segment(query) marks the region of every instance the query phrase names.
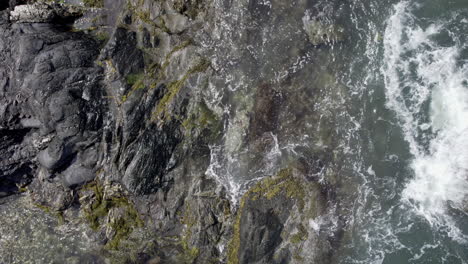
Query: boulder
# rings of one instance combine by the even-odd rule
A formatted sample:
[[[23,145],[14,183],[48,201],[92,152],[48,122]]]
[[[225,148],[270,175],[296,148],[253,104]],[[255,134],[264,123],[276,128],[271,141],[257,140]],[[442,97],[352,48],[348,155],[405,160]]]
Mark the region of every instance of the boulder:
[[[36,3],[24,5],[14,5],[14,9],[10,13],[10,17],[11,21],[19,23],[50,23],[56,20],[61,20],[80,17],[82,13],[82,9],[76,6],[70,5],[63,5],[45,2],[36,2]]]
[[[82,185],[93,180],[95,178],[95,174],[93,170],[89,168],[85,167],[80,164],[78,164],[74,163],[63,172],[62,173],[62,178],[64,186],[68,187],[69,188],[76,186]]]
[[[38,156],[38,160],[41,165],[46,168],[51,170],[57,168],[61,165],[61,163],[66,157],[65,148],[64,144],[62,140],[58,138],[55,138],[49,145],[46,149],[39,152]]]

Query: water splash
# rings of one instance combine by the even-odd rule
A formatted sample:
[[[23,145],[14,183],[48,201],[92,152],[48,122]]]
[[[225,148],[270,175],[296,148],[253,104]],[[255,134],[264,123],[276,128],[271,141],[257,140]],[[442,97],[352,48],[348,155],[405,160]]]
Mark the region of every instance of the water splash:
[[[468,191],[468,140],[466,136],[468,129],[468,91],[467,86],[468,66],[460,61],[461,52],[464,47],[457,44],[446,46],[438,45],[436,39],[444,30],[446,22],[441,21],[425,26],[418,25],[417,20],[412,14],[412,7],[407,1],[396,5],[394,15],[389,19],[384,38],[384,50],[385,64],[382,71],[385,76],[387,107],[395,112],[401,123],[405,138],[409,145],[410,151],[414,158],[411,164],[415,177],[409,181],[402,194],[402,200],[428,221],[432,225],[449,227],[449,233],[453,238],[462,240],[466,239],[462,232],[458,229],[448,213],[450,207],[463,211],[467,201]]]
[[[256,170],[252,168],[246,168],[246,165],[241,156],[248,156],[249,151],[246,149],[239,152],[231,152],[222,145],[216,145],[210,146],[211,155],[210,158],[210,164],[205,173],[212,178],[218,181],[225,189],[233,206],[237,206],[241,198],[251,185],[265,177],[273,175],[277,172],[277,165],[282,156],[283,148],[280,148],[278,141],[277,136],[272,133],[269,133],[272,143],[269,150],[264,153],[262,161],[263,166]]]

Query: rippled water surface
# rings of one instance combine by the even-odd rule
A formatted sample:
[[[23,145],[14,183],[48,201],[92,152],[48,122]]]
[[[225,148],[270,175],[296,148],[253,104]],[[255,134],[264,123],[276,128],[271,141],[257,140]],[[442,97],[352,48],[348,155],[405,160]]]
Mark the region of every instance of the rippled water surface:
[[[347,212],[346,232],[336,258],[338,263],[468,263],[468,138],[468,2],[464,0],[407,0],[361,0],[357,1],[329,1],[284,3],[280,8],[266,0],[247,9],[239,8],[237,13],[220,4],[218,12],[226,14],[214,32],[219,35],[211,45],[224,50],[218,60],[224,81],[212,84],[213,93],[223,98],[224,112],[229,116],[224,141],[212,147],[212,159],[208,174],[218,178],[230,191],[234,202],[252,182],[266,175],[271,175],[288,160],[303,156],[307,150],[326,153],[333,151],[335,169],[339,166],[341,186],[337,196],[349,196],[353,201]],[[242,145],[241,140],[246,136],[247,112],[255,108],[249,100],[262,89],[270,89],[267,93],[279,92],[288,96],[287,100],[279,102],[279,126],[274,128],[275,133],[262,135],[265,145],[259,151],[254,144]],[[344,41],[328,47],[315,48],[310,46],[299,29],[311,18],[343,27],[346,36]],[[244,157],[255,157],[256,151],[266,153],[261,161],[250,165]],[[322,179],[331,181],[329,172],[332,164],[317,173]],[[291,121],[288,114],[295,111],[302,112],[304,117]],[[227,38],[232,45],[216,45],[217,41],[225,43]],[[327,141],[328,134],[333,141]]]

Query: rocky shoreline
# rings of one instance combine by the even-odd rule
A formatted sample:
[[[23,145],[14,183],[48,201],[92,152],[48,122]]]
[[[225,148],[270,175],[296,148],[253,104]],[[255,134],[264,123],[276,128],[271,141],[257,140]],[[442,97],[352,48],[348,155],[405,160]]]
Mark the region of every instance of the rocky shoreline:
[[[93,0],[67,1],[29,1],[27,5],[3,6],[0,12],[0,195],[1,218],[0,247],[0,263],[332,263],[345,230],[348,201],[343,201],[336,187],[341,186],[340,155],[334,151],[337,136],[331,128],[342,105],[336,103],[346,96],[345,89],[328,73],[316,65],[328,60],[327,47],[344,41],[344,30],[339,26],[327,24],[312,14],[286,23],[297,27],[296,32],[278,27],[293,36],[295,45],[272,46],[265,58],[250,52],[248,46],[263,45],[256,39],[273,19],[281,20],[281,12],[297,12],[308,7],[303,2],[293,11],[276,0],[271,7],[249,3],[227,3],[224,7],[217,1]],[[275,79],[277,64],[292,65],[298,55],[318,62],[295,71],[287,69],[284,77]],[[285,145],[306,135],[312,135],[304,140],[315,148],[296,147],[289,155],[274,150],[278,142]],[[236,157],[237,174],[246,178],[237,194],[228,186],[232,157]],[[240,26],[241,33],[222,31],[223,21],[246,20],[256,28]],[[246,90],[231,88],[228,79],[240,80],[244,75],[251,79]],[[223,16],[223,11],[248,10],[245,18]],[[322,106],[326,96],[337,99]],[[305,87],[302,78],[313,78]],[[245,42],[249,45],[244,49],[235,48]],[[280,52],[285,56],[272,56]]]

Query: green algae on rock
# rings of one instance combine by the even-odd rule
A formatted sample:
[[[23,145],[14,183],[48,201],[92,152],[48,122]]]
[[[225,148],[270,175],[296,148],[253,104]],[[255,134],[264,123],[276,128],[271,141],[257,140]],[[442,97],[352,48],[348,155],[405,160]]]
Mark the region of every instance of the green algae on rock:
[[[166,87],[167,91],[157,104],[156,109],[153,113],[153,120],[157,120],[157,119],[166,121],[170,121],[173,115],[169,114],[169,110],[170,104],[178,94],[181,89],[185,83],[192,75],[197,73],[201,73],[207,70],[210,65],[210,62],[204,59],[200,59],[202,60],[193,66],[185,73],[181,79],[169,83]]]
[[[281,169],[275,177],[267,177],[257,183],[247,191],[241,199],[233,229],[232,239],[229,243],[227,258],[229,264],[245,263],[249,259],[261,260],[273,263],[284,263],[290,254],[286,252],[275,254],[274,248],[281,248],[281,243],[289,241],[293,245],[291,249],[297,249],[296,245],[317,239],[317,235],[309,236],[305,226],[309,226],[309,221],[315,216],[322,213],[326,207],[321,198],[321,194],[315,182],[303,182],[301,168],[296,164],[291,164],[291,166]],[[253,255],[248,254],[249,243],[265,243],[272,238],[272,244],[264,245],[265,249]],[[253,234],[254,230],[262,230],[266,232],[263,236],[257,237]],[[316,261],[321,258],[313,255],[306,258],[310,261]],[[297,231],[290,234],[284,232],[289,229]],[[278,205],[289,210],[279,210]],[[316,203],[320,203],[319,208]],[[280,230],[278,234],[275,230]]]
[[[19,64],[5,60],[20,80],[31,81],[24,83],[8,82],[6,90],[11,94],[23,90],[17,87],[36,87],[33,98],[42,104],[30,104],[11,96],[5,104],[10,111],[2,124],[18,132],[15,118],[45,120],[38,127],[28,128],[7,139],[22,146],[27,156],[13,160],[30,161],[25,167],[32,178],[41,178],[29,186],[46,206],[53,205],[63,211],[67,227],[81,221],[88,235],[100,246],[93,247],[110,263],[145,263],[153,260],[165,263],[287,263],[301,259],[306,262],[317,260],[300,249],[307,247],[328,252],[319,242],[328,240],[311,229],[308,222],[325,214],[327,190],[312,175],[326,166],[320,163],[312,173],[303,172],[297,164],[284,165],[298,156],[280,153],[289,151],[307,157],[310,164],[319,163],[324,155],[306,152],[299,148],[284,149],[287,144],[298,144],[294,137],[307,134],[314,139],[319,137],[326,121],[320,119],[320,129],[315,129],[317,122],[309,116],[312,100],[319,101],[321,85],[309,95],[304,86],[290,84],[314,80],[316,64],[302,69],[302,56],[316,58],[317,49],[310,50],[299,16],[280,17],[286,12],[303,13],[304,3],[299,3],[299,8],[280,1],[272,1],[272,6],[234,1],[230,7],[219,5],[213,1],[184,1],[124,0],[104,1],[105,8],[101,8],[101,1],[88,0],[84,9],[85,16],[71,25],[75,32],[58,30],[60,25],[15,25],[36,38],[46,32],[51,38],[24,42],[33,44]],[[242,198],[236,214],[236,199],[228,200],[233,190],[217,181],[215,169],[229,167],[237,162],[241,165],[225,174],[232,173],[232,179],[252,183],[261,178]],[[81,164],[93,172],[100,170],[110,173],[93,175],[99,179],[83,186],[91,177],[75,182],[62,181],[62,173]],[[60,138],[58,164],[35,164],[35,151],[44,151],[53,137]],[[232,159],[233,164],[218,163],[218,159]],[[41,142],[31,150],[27,142]],[[20,45],[12,40],[4,48]],[[46,100],[49,94],[54,96],[53,104]],[[44,45],[39,41],[46,43],[43,49],[36,52],[34,48]],[[41,85],[31,86],[32,80],[38,80]],[[26,106],[21,111],[14,107],[18,104]],[[36,176],[35,166],[39,166],[40,174]],[[46,51],[57,46],[53,54]],[[246,190],[238,189],[239,197]],[[14,48],[5,54],[15,53]]]
[[[84,5],[87,7],[100,8],[104,7],[104,0],[83,0]]]
[[[106,234],[110,239],[107,243],[108,248],[114,250],[118,249],[121,241],[129,237],[129,236],[134,229],[143,227],[143,223],[133,204],[123,195],[125,195],[121,187],[117,185],[103,184],[97,181],[95,181],[83,187],[83,191],[84,195],[79,199],[83,202],[83,214],[90,227],[96,231],[101,229],[104,223],[107,223],[106,230]]]

